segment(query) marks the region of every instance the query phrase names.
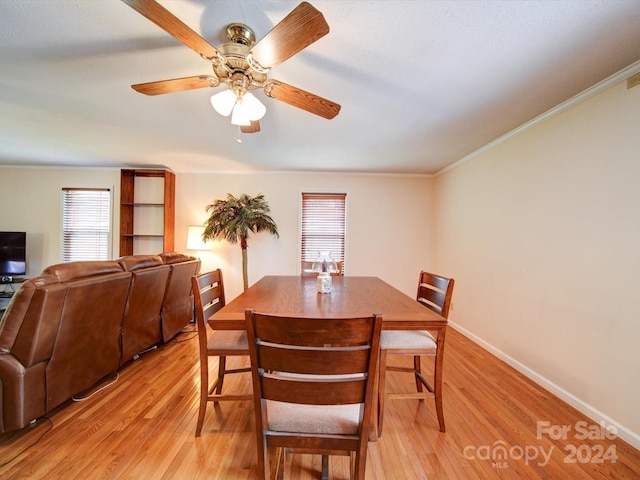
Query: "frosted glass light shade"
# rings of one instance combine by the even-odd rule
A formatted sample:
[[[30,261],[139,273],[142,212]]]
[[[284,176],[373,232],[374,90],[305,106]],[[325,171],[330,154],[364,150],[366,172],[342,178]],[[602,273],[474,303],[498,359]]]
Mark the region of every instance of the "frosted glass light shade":
[[[254,121],[261,119],[266,114],[266,107],[250,92],[241,92],[237,94],[232,90],[228,89],[211,97],[211,103],[214,109],[220,114],[224,116],[232,115],[231,123],[235,125],[248,126]]]
[[[244,103],[237,103],[233,109],[231,123],[235,125],[246,126],[251,124],[249,116],[249,111]]]
[[[256,121],[262,118],[266,112],[266,108],[252,93],[248,92],[242,95],[242,97],[238,99],[233,110],[231,123],[235,125],[247,126],[251,124],[251,121]]]
[[[242,105],[248,110],[248,114],[249,120],[256,121],[260,120],[264,116],[266,112],[266,108],[252,93],[248,92],[249,93],[245,93],[242,99]]]
[[[216,94],[211,97],[211,103],[214,109],[221,115],[226,116],[230,115],[233,109],[236,102],[236,94],[231,90],[229,89]]]

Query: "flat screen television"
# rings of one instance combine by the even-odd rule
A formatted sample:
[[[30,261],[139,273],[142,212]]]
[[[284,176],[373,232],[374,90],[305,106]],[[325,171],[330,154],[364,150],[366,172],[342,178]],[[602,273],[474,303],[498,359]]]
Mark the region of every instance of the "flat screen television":
[[[0,232],[0,276],[26,275],[26,232]]]

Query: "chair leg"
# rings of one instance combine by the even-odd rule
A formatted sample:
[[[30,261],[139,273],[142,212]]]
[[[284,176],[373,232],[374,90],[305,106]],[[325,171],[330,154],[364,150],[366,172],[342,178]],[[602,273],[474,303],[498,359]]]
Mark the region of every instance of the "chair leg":
[[[323,453],[322,457],[321,478],[321,480],[329,480],[329,456]]]
[[[215,394],[220,395],[222,391],[223,383],[226,370],[226,356],[219,356],[218,377],[216,382]],[[214,405],[220,402],[214,401]]]
[[[360,446],[360,450],[352,453],[352,464],[353,466],[351,476],[352,480],[365,480],[366,464],[367,450],[367,446],[366,442]]]
[[[377,423],[377,434],[379,438],[382,433],[384,416],[385,402],[386,366],[387,368],[387,351],[383,348],[380,352],[379,379],[378,388]]]
[[[259,478],[263,480],[272,480],[272,472],[271,465],[269,459],[269,454],[267,445],[265,440],[263,436],[258,432],[257,444],[257,448],[258,472]]]
[[[196,432],[195,436],[200,438],[205,416],[208,399],[209,392],[208,365],[208,357],[207,359],[207,363],[203,365],[201,362],[200,395],[198,419],[197,422]]]
[[[423,387],[421,379],[421,357],[418,355],[414,355],[414,369],[415,379],[417,391],[421,393],[423,391]],[[420,402],[424,402],[424,398],[423,400],[421,397]]]
[[[439,346],[435,359],[434,370],[434,392],[436,411],[439,425],[439,429],[441,432],[445,432],[445,425],[443,409],[442,390],[442,351]]]
[[[354,480],[356,473],[356,467],[357,469],[356,463],[357,461],[356,456],[354,451],[350,452],[349,477],[350,480]]]
[[[270,467],[270,480],[284,480],[285,464],[285,447],[276,447],[274,457]]]

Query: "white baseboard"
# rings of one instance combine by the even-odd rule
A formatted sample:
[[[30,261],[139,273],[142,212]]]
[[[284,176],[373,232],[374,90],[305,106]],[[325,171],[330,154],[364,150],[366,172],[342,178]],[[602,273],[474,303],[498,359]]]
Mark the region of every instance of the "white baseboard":
[[[597,423],[604,422],[604,424],[614,426],[618,437],[631,445],[635,448],[640,450],[640,435],[617,423],[609,417],[598,410],[531,369],[493,346],[458,324],[449,320],[448,324],[453,328],[476,343],[542,387],[558,397]]]

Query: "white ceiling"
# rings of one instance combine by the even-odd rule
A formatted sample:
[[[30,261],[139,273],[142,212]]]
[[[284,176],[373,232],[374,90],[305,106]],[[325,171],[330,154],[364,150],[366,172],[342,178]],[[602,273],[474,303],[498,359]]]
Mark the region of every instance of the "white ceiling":
[[[243,134],[212,109],[208,98],[224,87],[200,89],[151,97],[134,92],[131,84],[211,73],[211,66],[194,52],[119,0],[17,0],[0,2],[0,165],[166,166],[177,172],[233,170],[291,170],[363,172],[435,173],[640,59],[640,0],[437,1],[419,0],[310,0],[311,4],[323,13],[332,31],[272,71],[268,76],[339,103],[343,109],[332,121],[255,93],[268,108],[258,134]],[[165,7],[216,47],[226,41],[222,31],[232,21],[252,26],[259,40],[300,2],[295,0],[160,0]]]

